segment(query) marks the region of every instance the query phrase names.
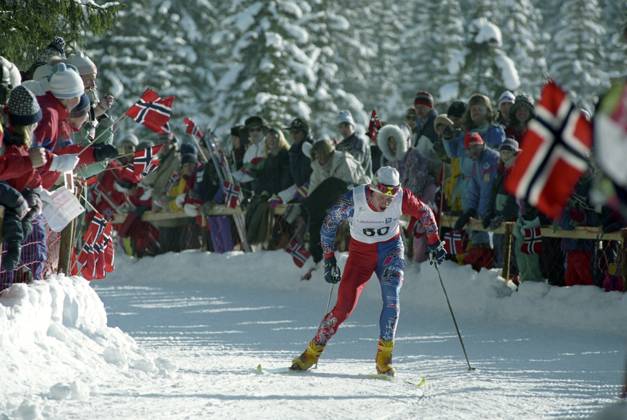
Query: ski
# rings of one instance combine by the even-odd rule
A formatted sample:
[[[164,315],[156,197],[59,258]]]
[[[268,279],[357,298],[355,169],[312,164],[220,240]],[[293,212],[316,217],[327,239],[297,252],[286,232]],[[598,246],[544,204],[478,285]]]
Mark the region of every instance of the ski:
[[[415,380],[381,374],[354,374],[355,379],[360,379],[381,380],[396,383],[401,383],[416,388],[423,388],[427,385],[427,381],[426,377],[422,376],[419,377]],[[310,374],[311,375],[316,375],[316,371],[309,371],[292,370],[288,367],[286,368],[266,369],[260,364],[258,364],[254,371],[257,375],[270,374],[284,374],[297,376]]]

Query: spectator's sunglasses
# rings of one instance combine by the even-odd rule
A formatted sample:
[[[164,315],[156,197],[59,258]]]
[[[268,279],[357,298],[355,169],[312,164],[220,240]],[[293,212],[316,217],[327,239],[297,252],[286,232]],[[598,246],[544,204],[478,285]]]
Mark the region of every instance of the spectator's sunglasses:
[[[385,195],[389,197],[394,197],[398,192],[400,188],[400,186],[394,186],[388,185],[381,183],[377,183],[375,186],[375,191],[376,191]]]

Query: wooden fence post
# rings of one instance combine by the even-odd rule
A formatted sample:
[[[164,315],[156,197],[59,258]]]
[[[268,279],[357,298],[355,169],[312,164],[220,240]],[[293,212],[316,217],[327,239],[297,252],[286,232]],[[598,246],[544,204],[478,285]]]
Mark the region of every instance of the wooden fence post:
[[[514,222],[504,222],[504,235],[505,237],[503,254],[504,258],[503,265],[502,276],[506,281],[509,280],[510,275],[511,257],[513,238],[513,232]]]
[[[59,250],[58,273],[62,273],[68,275],[70,274],[71,266],[71,257],[73,245],[74,232],[75,226],[75,219],[64,228],[62,232],[60,241]]]

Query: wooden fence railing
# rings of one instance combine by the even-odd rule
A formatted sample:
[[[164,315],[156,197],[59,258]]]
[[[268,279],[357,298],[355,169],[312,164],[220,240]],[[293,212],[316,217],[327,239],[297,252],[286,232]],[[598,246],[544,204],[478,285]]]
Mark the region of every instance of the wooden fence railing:
[[[543,237],[591,240],[596,241],[619,241],[621,250],[619,275],[623,276],[624,290],[627,290],[627,227],[616,232],[604,233],[599,227],[585,226],[576,227],[572,230],[559,229],[552,226],[542,226],[541,229]],[[505,235],[504,245],[504,266],[502,274],[504,278],[509,279],[513,241],[513,222],[506,222],[496,229],[487,229],[483,227],[481,221],[477,219],[471,219],[466,227],[478,231],[487,231]],[[72,239],[76,235],[74,223],[70,223],[62,235],[61,248],[59,266],[59,272],[68,272]],[[188,218],[193,217],[181,212],[160,212],[146,211],[142,216],[142,220],[150,222]],[[215,205],[206,215],[233,215],[246,213],[240,208],[231,208],[221,205]],[[452,228],[457,220],[456,216],[442,214],[440,218],[440,226]],[[2,231],[4,208],[0,205],[0,253],[2,249]],[[284,214],[287,207],[286,205],[280,205],[273,209],[273,215],[279,215]],[[117,214],[112,222],[115,224],[123,223],[126,218],[126,214]]]

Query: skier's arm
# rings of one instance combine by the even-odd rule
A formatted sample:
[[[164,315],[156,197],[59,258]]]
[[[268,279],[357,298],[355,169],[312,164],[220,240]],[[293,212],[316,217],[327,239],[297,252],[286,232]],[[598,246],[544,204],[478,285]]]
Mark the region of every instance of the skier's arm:
[[[349,191],[340,197],[333,206],[328,209],[321,228],[321,245],[323,250],[323,254],[325,259],[329,258],[334,255],[334,246],[337,229],[341,222],[352,217],[354,213],[353,191]]]
[[[439,236],[437,223],[433,212],[429,206],[428,206],[407,189],[403,189],[402,213],[416,218],[418,223],[419,223],[424,227],[427,239],[429,245],[437,244],[440,240]]]

